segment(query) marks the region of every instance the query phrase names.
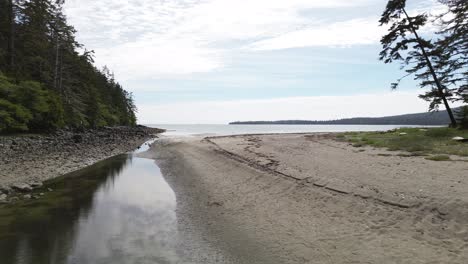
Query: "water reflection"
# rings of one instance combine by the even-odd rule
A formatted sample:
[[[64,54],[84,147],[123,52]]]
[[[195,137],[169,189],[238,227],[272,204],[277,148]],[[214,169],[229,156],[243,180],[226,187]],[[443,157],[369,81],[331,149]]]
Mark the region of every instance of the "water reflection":
[[[38,200],[33,200],[11,206],[0,207],[0,260],[1,264],[16,263],[59,263],[172,263],[177,262],[176,246],[177,242],[177,228],[175,211],[176,203],[174,194],[163,178],[158,168],[152,160],[135,158],[130,155],[121,155],[68,175],[66,181],[59,178],[48,183],[43,191],[50,187],[54,190]]]

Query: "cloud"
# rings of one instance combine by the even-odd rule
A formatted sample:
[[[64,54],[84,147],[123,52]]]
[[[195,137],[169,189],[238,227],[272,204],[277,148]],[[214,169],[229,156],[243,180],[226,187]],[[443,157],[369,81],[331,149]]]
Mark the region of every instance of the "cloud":
[[[376,17],[372,17],[367,19],[356,19],[324,25],[320,25],[309,28],[293,31],[276,37],[255,42],[248,47],[255,50],[271,50],[292,48],[317,46],[340,47],[346,47],[354,45],[365,45],[377,43],[385,32],[384,28],[378,26]]]
[[[291,119],[314,120],[325,120],[355,117],[374,117],[422,112],[427,111],[427,103],[417,97],[418,93],[414,92],[388,92],[377,94],[366,94],[350,96],[331,96],[297,97],[257,100],[221,101],[204,101],[188,103],[179,103],[156,105],[146,104],[140,105],[138,114],[139,122],[145,124],[181,124],[192,123],[207,124],[226,123],[241,120],[282,120]]]
[[[229,60],[230,54],[249,43],[263,39],[276,38],[312,24],[319,26],[324,22],[303,14],[304,10],[345,8],[365,5],[373,1],[367,0],[331,0],[327,1],[317,0],[259,0],[251,1],[215,0],[173,0],[169,1],[139,0],[67,0],[65,7],[66,13],[70,21],[78,30],[78,39],[89,48],[96,51],[96,60],[99,65],[107,65],[114,69],[119,80],[137,79],[160,76],[188,74],[213,71],[222,68]]]
[[[232,57],[237,53],[247,50],[252,52],[317,46],[336,47],[376,44],[384,30],[377,25],[378,15],[386,4],[386,0],[288,0],[169,0],[67,0],[64,8],[70,21],[78,30],[78,40],[84,43],[88,49],[96,50],[96,61],[98,65],[107,65],[115,71],[116,77],[120,80],[152,79],[216,71],[228,66]],[[435,0],[427,2],[416,1],[410,10],[432,10],[436,4]],[[368,14],[370,9],[375,16],[362,17],[364,13]]]

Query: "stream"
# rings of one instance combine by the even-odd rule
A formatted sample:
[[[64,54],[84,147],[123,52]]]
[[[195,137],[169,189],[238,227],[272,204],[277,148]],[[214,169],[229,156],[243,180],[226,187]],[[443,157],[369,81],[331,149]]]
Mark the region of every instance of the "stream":
[[[176,196],[161,174],[154,160],[139,158],[133,154],[148,149],[146,142],[138,151],[113,157],[95,164],[86,168],[47,182],[37,193],[42,192],[43,196],[38,199],[23,201],[10,205],[1,205],[0,210],[0,264],[70,263],[180,263],[177,246],[178,240],[176,209]]]

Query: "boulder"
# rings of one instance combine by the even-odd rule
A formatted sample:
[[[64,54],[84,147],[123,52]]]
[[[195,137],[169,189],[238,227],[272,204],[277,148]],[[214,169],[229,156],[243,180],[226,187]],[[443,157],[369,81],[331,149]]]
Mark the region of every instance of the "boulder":
[[[33,188],[38,188],[43,186],[42,182],[34,182],[29,185]]]
[[[12,186],[13,189],[20,192],[28,192],[32,191],[33,188],[30,185],[26,184],[16,184]]]

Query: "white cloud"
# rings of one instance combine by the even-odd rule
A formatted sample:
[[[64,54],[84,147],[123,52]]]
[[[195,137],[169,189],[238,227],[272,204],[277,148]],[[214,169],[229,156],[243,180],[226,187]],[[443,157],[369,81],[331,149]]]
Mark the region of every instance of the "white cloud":
[[[271,50],[292,48],[316,46],[327,46],[346,47],[354,45],[360,45],[373,44],[377,43],[385,32],[385,28],[379,27],[377,23],[378,18],[372,17],[367,19],[355,19],[342,22],[338,22],[327,25],[320,25],[313,27],[290,32],[277,37],[263,40],[253,43],[249,48],[256,50]]]
[[[145,124],[179,124],[194,123],[205,124],[226,123],[241,120],[280,120],[291,119],[314,120],[325,120],[355,117],[375,117],[402,114],[421,112],[427,111],[428,104],[417,97],[418,92],[390,92],[378,94],[367,94],[351,96],[330,96],[296,97],[274,99],[229,101],[209,101],[186,103],[179,103],[156,105],[140,105],[138,114],[139,122]]]
[[[289,0],[116,0],[67,0],[65,9],[70,21],[78,30],[78,38],[87,48],[96,50],[96,60],[98,65],[107,65],[114,70],[119,80],[130,80],[167,77],[167,75],[183,75],[214,71],[228,65],[232,54],[246,49],[251,51],[270,50],[316,46],[331,46],[340,47],[358,45],[376,44],[383,33],[383,28],[378,27],[378,16],[386,4],[386,0]],[[425,11],[440,8],[434,0],[426,2],[412,2],[411,10]],[[380,10],[375,10],[375,17],[361,17],[361,12],[354,9],[354,15],[344,11],[357,7],[361,10],[376,9],[380,6]],[[316,16],[326,10],[331,16]],[[346,18],[340,17],[340,10],[346,13]]]
[[[88,48],[96,50],[97,62],[100,66],[106,64],[114,69],[119,80],[145,78],[163,75],[186,74],[212,71],[222,67],[228,61],[229,53],[236,50],[229,42],[242,41],[252,42],[260,39],[279,38],[283,35],[295,37],[293,31],[311,26],[322,27],[324,22],[302,14],[303,10],[320,9],[331,9],[365,5],[372,2],[371,0],[331,0],[327,1],[317,0],[251,0],[247,1],[221,0],[173,0],[169,1],[139,0],[67,0],[65,9],[70,21],[78,30],[78,37]]]

